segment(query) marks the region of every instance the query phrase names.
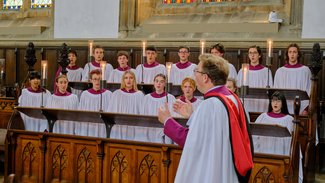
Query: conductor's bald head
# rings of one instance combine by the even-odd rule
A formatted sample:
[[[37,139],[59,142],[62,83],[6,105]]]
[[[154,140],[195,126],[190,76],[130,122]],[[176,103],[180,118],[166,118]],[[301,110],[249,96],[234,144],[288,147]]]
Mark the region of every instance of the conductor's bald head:
[[[203,54],[199,56],[199,58],[200,64],[202,68],[202,71],[207,74],[214,86],[221,85],[225,85],[228,77],[229,71],[228,61],[227,61],[221,57],[210,54]]]

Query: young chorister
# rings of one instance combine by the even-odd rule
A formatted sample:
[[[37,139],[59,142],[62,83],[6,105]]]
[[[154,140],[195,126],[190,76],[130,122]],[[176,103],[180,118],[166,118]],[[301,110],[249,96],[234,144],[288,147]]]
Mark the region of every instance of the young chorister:
[[[176,100],[174,96],[170,94],[168,94],[165,90],[166,80],[166,76],[162,74],[157,74],[154,78],[154,87],[155,91],[149,94],[145,95],[144,99],[142,103],[141,114],[148,115],[157,115],[157,109],[160,107],[164,106],[165,102],[169,101],[168,102],[169,109],[172,111],[172,105]],[[164,143],[171,143],[170,138],[166,139],[163,133],[162,128],[147,128],[145,132],[144,138],[146,138],[145,141]],[[179,116],[175,113],[173,113],[174,116]]]
[[[67,79],[70,81],[74,81],[78,82],[81,81],[81,80],[83,69],[77,65],[76,66],[77,58],[77,52],[74,50],[70,50],[68,54],[68,58],[70,62],[66,69],[68,71],[67,74]],[[78,90],[78,89],[71,88],[71,92],[79,97],[80,97],[82,90]],[[62,68],[60,66],[56,73],[56,78],[60,75],[61,75]],[[55,91],[57,86],[55,82],[54,89],[55,87],[54,91]]]
[[[67,109],[72,110],[76,110],[78,107],[79,102],[78,97],[74,94],[70,93],[67,91],[68,83],[68,79],[66,75],[60,75],[55,79],[56,89],[53,95],[50,96],[47,102],[46,107],[48,108]],[[53,132],[56,133],[70,134],[74,134],[74,123],[75,122],[71,121],[58,120],[54,125]]]
[[[92,87],[92,88],[82,92],[78,108],[79,110],[102,111],[107,112],[112,93],[108,90],[104,89],[101,88],[100,83],[102,77],[101,75],[101,71],[99,70],[94,70],[90,72]],[[105,125],[101,124],[82,122],[75,125],[76,132],[74,132],[78,135],[90,136],[101,137],[106,137],[106,132]]]
[[[154,46],[151,46],[147,47],[145,52],[146,54],[146,60],[144,64],[140,64],[136,67],[136,71],[137,83],[152,84],[155,76],[158,74],[166,74],[166,68],[164,65],[160,64],[156,61],[157,55],[157,51],[155,47]]]
[[[172,65],[170,73],[170,79],[169,83],[173,83],[173,85],[181,85],[182,82],[184,78],[188,77],[192,77],[193,79],[193,71],[197,66],[197,65],[189,61],[190,51],[189,47],[181,46],[178,51],[179,60],[180,61],[175,64]]]
[[[131,71],[125,71],[121,79],[121,88],[113,92],[111,100],[109,106],[109,112],[118,113],[135,114],[139,114],[142,106],[142,102],[144,97],[143,93],[137,89],[137,86],[135,74]],[[135,133],[140,133],[142,131],[136,132],[138,127],[131,126],[114,125],[111,132],[111,138],[123,139],[128,140],[137,140]]]
[[[21,94],[18,100],[19,104],[19,106],[30,107],[37,107],[46,106],[46,103],[51,94],[49,91],[41,87],[41,76],[38,71],[34,71],[29,74],[29,79],[30,87],[23,89]],[[48,129],[48,125],[47,120],[33,118],[21,113],[21,116],[23,120],[25,128],[25,130],[32,131],[36,131],[43,132]]]
[[[131,72],[135,73],[135,69],[132,68],[128,65],[129,55],[126,51],[119,51],[117,54],[117,59],[119,66],[118,68],[114,69],[110,75],[109,80],[110,83],[120,83],[123,75],[125,71],[133,71]]]
[[[82,81],[89,81],[90,72],[93,70],[101,69],[100,66],[100,62],[103,61],[104,57],[104,48],[100,46],[95,46],[93,50],[93,52],[94,60],[89,63],[86,64],[84,68],[84,70],[82,76]],[[106,63],[105,77],[101,79],[108,81],[109,80],[109,76],[113,70],[112,64]]]

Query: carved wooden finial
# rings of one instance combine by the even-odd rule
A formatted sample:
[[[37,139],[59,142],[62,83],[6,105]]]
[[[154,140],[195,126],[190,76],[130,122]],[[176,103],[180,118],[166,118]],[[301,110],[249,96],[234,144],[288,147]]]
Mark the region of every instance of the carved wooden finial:
[[[61,73],[65,75],[66,75],[68,71],[66,69],[67,66],[69,65],[70,61],[68,58],[68,53],[69,49],[67,45],[68,44],[63,43],[62,46],[62,47],[59,53],[59,58],[58,63],[62,68],[62,69]]]
[[[34,66],[37,60],[36,57],[35,53],[34,44],[31,42],[30,41],[27,47],[26,52],[26,53],[24,58],[28,66],[28,72],[34,71],[33,65]]]
[[[313,51],[312,56],[310,62],[310,64],[308,66],[310,69],[312,73],[312,79],[315,79],[316,78],[319,71],[321,70],[322,66],[322,54],[321,52],[319,43],[315,43],[313,47]]]

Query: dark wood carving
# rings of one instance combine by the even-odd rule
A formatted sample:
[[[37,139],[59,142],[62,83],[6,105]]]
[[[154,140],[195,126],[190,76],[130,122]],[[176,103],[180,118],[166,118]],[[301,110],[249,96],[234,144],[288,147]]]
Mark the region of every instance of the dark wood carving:
[[[23,150],[22,155],[22,168],[23,166],[22,173],[23,175],[27,175],[29,177],[33,176],[32,175],[32,165],[34,161],[36,158],[36,152],[35,148],[31,142],[27,143]]]
[[[66,69],[67,66],[69,65],[70,61],[68,58],[68,48],[66,44],[64,43],[63,42],[62,46],[61,50],[60,50],[58,63],[61,67],[62,68],[61,73],[65,75],[66,75],[68,71]]]
[[[80,153],[77,160],[77,168],[78,174],[77,178],[78,178],[77,182],[85,182],[83,183],[91,182],[91,180],[89,180],[90,174],[93,174],[94,172],[94,160],[89,150],[85,147]]]
[[[276,183],[275,178],[273,174],[267,167],[263,167],[263,168],[259,170],[259,171],[256,175],[253,181],[253,183]]]
[[[52,158],[52,178],[55,178],[59,180],[60,182],[62,179],[62,174],[64,170],[67,170],[68,164],[68,158],[69,158],[67,153],[65,149],[60,145],[58,145],[56,149],[54,151]]]
[[[157,177],[159,176],[159,172],[160,166],[159,168],[154,158],[149,154],[147,154],[140,163],[139,168],[139,182],[143,182],[143,180],[148,180],[145,182],[149,183],[154,182],[152,181],[153,177]]]
[[[118,151],[113,158],[111,163],[110,172],[111,172],[110,181],[113,182],[113,180],[117,180],[119,182],[123,182],[123,178],[124,180],[126,176],[127,178],[128,168],[129,164],[127,160],[126,161],[126,156],[120,151]]]

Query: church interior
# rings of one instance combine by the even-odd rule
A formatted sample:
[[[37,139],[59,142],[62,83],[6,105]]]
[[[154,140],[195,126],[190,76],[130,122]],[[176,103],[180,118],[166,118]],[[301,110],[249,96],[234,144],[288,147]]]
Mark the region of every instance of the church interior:
[[[122,87],[121,82],[112,81],[110,72],[121,67],[119,60],[123,51],[127,53],[128,67],[133,69],[137,78],[137,87],[143,96],[157,90],[154,83],[143,83],[145,63],[150,56],[147,48],[152,47],[156,55],[155,62],[164,67],[164,90],[167,101],[174,101],[182,95],[182,83],[172,84],[170,77],[170,64],[177,64],[182,54],[188,54],[188,61],[198,65],[200,55],[212,52],[215,45],[223,45],[225,51],[222,57],[235,67],[236,75],[245,74],[244,64],[249,65],[252,54],[260,54],[259,62],[267,71],[267,85],[259,86],[238,85],[238,95],[244,102],[245,109],[251,102],[254,109],[248,111],[253,135],[274,138],[290,138],[286,154],[274,154],[254,151],[254,165],[249,182],[325,182],[325,32],[322,18],[325,14],[317,10],[325,4],[322,0],[312,2],[300,0],[133,0],[105,1],[70,0],[64,2],[56,0],[2,0],[0,4],[0,169],[0,181],[7,182],[156,182],[174,182],[182,150],[177,144],[164,139],[163,142],[121,139],[114,137],[117,126],[122,131],[136,125],[135,132],[142,128],[162,129],[156,114],[143,112],[124,114],[110,108],[106,109],[105,104],[114,100],[115,92]],[[95,50],[101,50],[102,60],[106,61],[102,68],[102,62],[97,62],[101,77],[97,83],[101,90],[108,89],[110,97],[106,102],[106,93],[100,93],[100,109],[84,109],[56,107],[44,107],[45,97],[56,94],[59,75],[69,75],[69,66],[71,49],[77,59],[75,67],[88,69],[87,75],[91,81],[94,74],[89,65],[97,60]],[[294,43],[299,47],[298,63],[309,68],[309,89],[276,87],[276,71],[288,63],[288,46]],[[292,132],[279,125],[258,125],[255,121],[263,112],[267,112],[271,95],[277,91],[284,93],[292,120]],[[70,122],[76,127],[83,123],[96,124],[104,135],[58,133],[55,123],[60,121]],[[33,104],[41,101],[41,105],[23,105],[22,95],[31,87],[31,75],[35,70],[42,92],[38,100],[28,101]],[[68,90],[76,95],[79,103],[83,95],[82,90],[88,91],[95,87],[95,82],[81,79],[73,81],[69,78]],[[27,130],[26,119],[42,120],[48,129]],[[175,119],[183,126],[188,126],[185,119],[175,114]],[[259,107],[254,101],[265,102],[264,107]],[[193,94],[199,98],[203,98],[197,89]],[[137,102],[142,106],[146,102],[144,98]],[[112,65],[112,70],[107,69],[108,65]],[[95,99],[89,99],[86,105]],[[252,47],[257,52],[250,52]]]

